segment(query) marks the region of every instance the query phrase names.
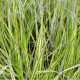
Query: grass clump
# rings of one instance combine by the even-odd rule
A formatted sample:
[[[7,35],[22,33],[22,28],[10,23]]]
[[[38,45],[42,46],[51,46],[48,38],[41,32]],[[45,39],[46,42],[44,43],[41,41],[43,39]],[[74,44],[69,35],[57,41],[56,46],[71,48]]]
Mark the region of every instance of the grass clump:
[[[51,79],[58,80],[79,80],[80,78],[80,33],[80,0],[35,0],[0,0],[0,79],[25,80],[39,79],[40,80],[47,80]]]

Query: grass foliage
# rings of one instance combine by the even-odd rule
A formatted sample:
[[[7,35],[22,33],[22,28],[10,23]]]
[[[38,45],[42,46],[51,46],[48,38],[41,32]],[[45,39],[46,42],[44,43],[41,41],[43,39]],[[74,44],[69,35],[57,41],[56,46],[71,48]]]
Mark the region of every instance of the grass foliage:
[[[51,79],[58,80],[80,80],[80,0],[0,0],[0,80],[4,79],[21,80],[34,80],[32,79],[47,80]]]

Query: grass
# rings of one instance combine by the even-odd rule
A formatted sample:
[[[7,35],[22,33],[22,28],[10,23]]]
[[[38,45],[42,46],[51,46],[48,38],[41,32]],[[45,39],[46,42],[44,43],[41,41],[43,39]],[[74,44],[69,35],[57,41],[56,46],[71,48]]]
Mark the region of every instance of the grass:
[[[0,80],[4,79],[19,80],[31,80],[35,79],[42,80],[52,80],[50,79],[59,80],[80,80],[80,0],[0,0]]]

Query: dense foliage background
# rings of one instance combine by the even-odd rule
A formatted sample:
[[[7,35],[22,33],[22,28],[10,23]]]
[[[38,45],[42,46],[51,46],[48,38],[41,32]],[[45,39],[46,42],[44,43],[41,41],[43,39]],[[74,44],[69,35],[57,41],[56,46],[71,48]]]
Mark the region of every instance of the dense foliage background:
[[[58,80],[80,80],[80,0],[0,0],[0,80],[4,79],[21,80],[33,80],[31,79],[47,80],[51,79]]]

